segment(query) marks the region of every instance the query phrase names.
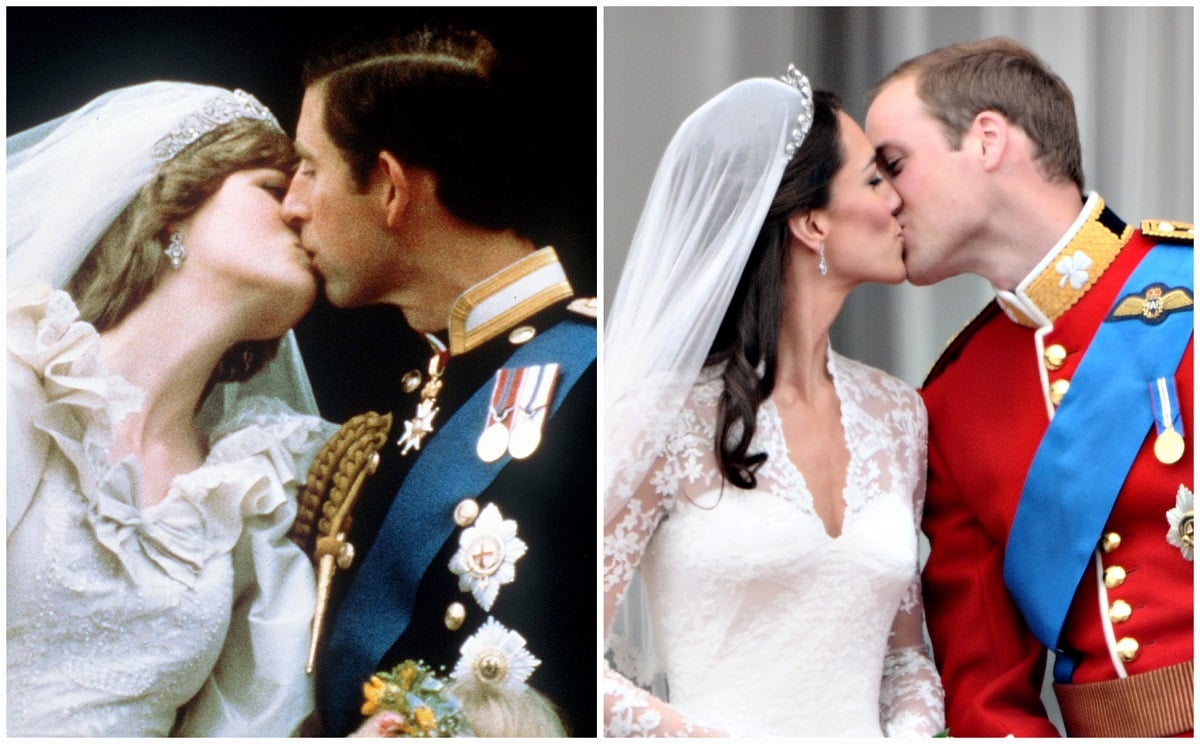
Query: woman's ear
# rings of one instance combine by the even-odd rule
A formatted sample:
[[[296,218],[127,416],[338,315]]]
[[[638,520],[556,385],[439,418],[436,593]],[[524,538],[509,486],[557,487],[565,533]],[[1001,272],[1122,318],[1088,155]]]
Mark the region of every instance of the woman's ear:
[[[410,184],[406,168],[393,154],[385,150],[379,153],[373,177],[372,189],[377,187],[388,227],[395,228],[399,223],[400,219],[410,200]]]
[[[827,238],[828,233],[825,215],[820,209],[807,212],[793,214],[787,221],[789,232],[793,238],[815,253]]]

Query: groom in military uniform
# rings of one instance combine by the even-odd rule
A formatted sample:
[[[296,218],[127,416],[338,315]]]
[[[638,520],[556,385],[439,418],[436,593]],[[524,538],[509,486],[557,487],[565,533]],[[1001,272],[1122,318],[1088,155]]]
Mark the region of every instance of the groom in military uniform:
[[[332,503],[315,547],[325,578],[314,646],[320,733],[342,736],[363,725],[363,686],[373,674],[405,660],[421,660],[458,687],[489,699],[533,697],[547,702],[552,723],[523,718],[512,734],[595,736],[596,699],[595,300],[577,297],[553,247],[534,245],[517,227],[529,179],[524,155],[538,144],[512,88],[514,78],[492,43],[478,32],[428,30],[309,65],[295,139],[301,161],[283,204],[284,218],[298,230],[333,306],[346,308],[393,304],[428,347],[421,365],[397,380],[390,432],[378,416],[343,437],[351,451],[361,430],[377,438],[362,461],[376,450],[380,461],[349,475],[366,481],[354,504]],[[338,480],[339,499],[357,490]]]
[[[932,547],[923,578],[926,615],[945,689],[950,736],[1057,736],[1040,696],[1048,649],[1054,652],[1055,691],[1068,736],[1153,737],[1190,734],[1194,725],[1193,642],[1193,231],[1191,225],[1162,219],[1125,223],[1097,193],[1085,194],[1073,97],[1061,79],[1016,41],[992,39],[946,47],[906,62],[877,86],[865,123],[883,169],[904,201],[900,213],[910,282],[925,285],[958,273],[975,273],[991,281],[997,298],[951,343],[921,390],[929,415],[929,479],[923,526]]]

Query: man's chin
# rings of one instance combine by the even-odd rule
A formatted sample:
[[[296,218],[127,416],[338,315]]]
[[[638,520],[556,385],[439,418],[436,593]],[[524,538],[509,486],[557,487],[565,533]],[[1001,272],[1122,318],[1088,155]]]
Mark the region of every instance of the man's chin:
[[[322,286],[325,297],[328,303],[334,307],[341,309],[354,309],[363,306],[364,303],[359,302],[354,295],[336,284],[328,281],[323,281]]]
[[[906,279],[908,283],[917,286],[928,286],[937,283],[942,277],[933,272],[929,271],[927,267],[920,266],[911,261],[906,257],[905,261]]]

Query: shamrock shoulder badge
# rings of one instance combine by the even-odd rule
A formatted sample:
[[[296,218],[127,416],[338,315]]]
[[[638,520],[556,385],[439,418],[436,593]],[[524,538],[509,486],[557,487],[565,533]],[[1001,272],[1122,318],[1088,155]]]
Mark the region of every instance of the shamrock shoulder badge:
[[[517,524],[515,520],[504,519],[495,504],[489,504],[481,510],[474,523],[464,529],[460,535],[458,549],[451,559],[449,567],[459,578],[459,591],[469,591],[483,609],[489,611],[496,599],[501,586],[512,582],[516,577],[515,564],[527,551],[527,546],[517,535]]]
[[[1181,485],[1177,493],[1177,498],[1175,507],[1165,513],[1169,526],[1166,536],[1167,542],[1180,549],[1184,558],[1189,561],[1194,561],[1194,527],[1193,523],[1194,505],[1193,493],[1186,486]]]

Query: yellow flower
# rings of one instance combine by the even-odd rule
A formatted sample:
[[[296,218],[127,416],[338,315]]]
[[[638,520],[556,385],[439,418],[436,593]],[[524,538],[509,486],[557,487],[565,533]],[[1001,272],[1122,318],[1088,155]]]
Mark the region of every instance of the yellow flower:
[[[401,673],[401,686],[403,691],[405,692],[410,691],[417,671],[414,665],[405,665]]]
[[[385,683],[377,676],[372,676],[368,682],[363,684],[363,689],[364,703],[361,709],[362,716],[370,716],[378,709],[380,698],[385,687]]]
[[[437,725],[436,715],[431,708],[422,706],[416,709],[412,712],[417,723],[424,731],[429,732],[433,731]]]

